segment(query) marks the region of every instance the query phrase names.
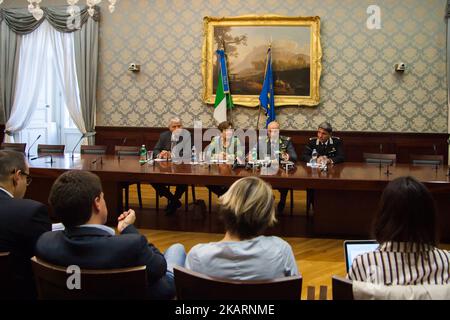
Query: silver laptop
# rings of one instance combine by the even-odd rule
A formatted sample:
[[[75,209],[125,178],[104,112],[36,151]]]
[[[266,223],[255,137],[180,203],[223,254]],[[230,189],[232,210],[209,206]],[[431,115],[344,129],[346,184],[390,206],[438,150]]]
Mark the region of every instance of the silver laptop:
[[[347,274],[351,267],[353,261],[355,257],[361,254],[368,252],[373,251],[377,249],[379,245],[376,240],[344,240],[344,251],[346,264],[346,268]]]

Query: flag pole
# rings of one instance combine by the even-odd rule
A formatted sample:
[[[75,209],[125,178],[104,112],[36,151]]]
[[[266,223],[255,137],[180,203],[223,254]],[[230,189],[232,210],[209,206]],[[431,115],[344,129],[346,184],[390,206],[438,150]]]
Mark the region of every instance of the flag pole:
[[[227,63],[227,57],[226,50],[225,41],[222,37],[222,47],[224,52],[225,58],[225,63]],[[231,107],[228,113],[228,104],[226,107],[227,116],[229,113],[229,118],[231,123],[233,123],[232,118],[233,114],[232,110],[233,108]],[[231,97],[230,88],[229,89],[225,94],[225,96],[226,102],[231,101]],[[228,86],[230,86],[229,78],[228,77],[228,71],[227,73]],[[227,65],[226,67],[228,67]],[[226,69],[228,70],[228,68]],[[228,117],[227,118],[228,120]]]
[[[260,100],[259,103],[259,109],[257,121],[256,130],[259,130],[259,125],[261,110],[262,108]],[[264,74],[264,79],[265,81],[265,76],[267,72],[268,61],[267,56],[267,52],[266,54],[266,62]],[[269,46],[269,50],[271,47],[271,41],[270,39]],[[263,87],[264,85],[264,80],[263,82]]]

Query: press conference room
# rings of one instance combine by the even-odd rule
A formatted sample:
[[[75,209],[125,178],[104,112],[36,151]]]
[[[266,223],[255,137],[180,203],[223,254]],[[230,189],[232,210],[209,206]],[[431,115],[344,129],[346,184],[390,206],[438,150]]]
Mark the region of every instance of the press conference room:
[[[449,34],[450,0],[366,1],[351,0],[257,1],[229,0],[0,0],[0,300],[88,300],[92,299],[155,300],[267,300],[450,300],[450,185]],[[267,314],[269,308],[244,309],[252,315]]]

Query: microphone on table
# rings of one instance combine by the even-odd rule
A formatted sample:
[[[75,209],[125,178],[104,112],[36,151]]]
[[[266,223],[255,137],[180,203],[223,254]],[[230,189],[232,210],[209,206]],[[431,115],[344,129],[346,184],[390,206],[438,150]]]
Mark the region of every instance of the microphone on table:
[[[102,157],[101,155],[100,157],[99,157],[92,161],[92,164],[94,164],[98,162],[100,159],[100,164],[102,165],[103,164]]]
[[[74,158],[74,152],[78,145],[79,145],[83,138],[91,137],[95,135],[97,133],[95,132],[87,132],[83,134],[82,134],[80,138],[76,144],[75,145],[72,151],[72,155],[71,157],[73,161]]]
[[[127,137],[123,137],[125,138],[122,140],[122,142],[121,146],[124,146],[127,140]],[[121,157],[120,156],[121,153],[119,152],[121,151],[117,152],[118,158],[118,160],[119,162]]]
[[[38,136],[34,141],[29,147],[27,151],[27,158],[31,157],[30,156],[30,153],[29,153],[33,145],[40,139],[41,135],[40,133]]]
[[[381,144],[380,143],[379,148],[380,154],[384,153],[383,152],[383,145]],[[379,167],[381,171],[382,165],[382,160],[380,157],[379,162]]]
[[[433,144],[434,155],[436,156],[437,154],[437,149],[435,144]],[[439,167],[439,163],[437,162],[436,161],[435,168],[436,172],[437,172]]]
[[[53,158],[51,154],[45,154],[47,155],[42,155],[31,158],[30,160],[35,160],[40,158],[49,157],[50,157],[50,161],[46,162],[48,163],[52,163],[50,164],[54,163]]]

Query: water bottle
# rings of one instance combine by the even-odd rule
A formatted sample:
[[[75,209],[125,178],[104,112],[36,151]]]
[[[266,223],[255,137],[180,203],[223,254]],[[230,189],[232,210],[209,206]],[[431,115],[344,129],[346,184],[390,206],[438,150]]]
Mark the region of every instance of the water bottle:
[[[313,149],[311,156],[310,164],[314,166],[317,164],[317,158],[318,154],[316,149]]]
[[[252,157],[252,161],[255,162],[257,161],[257,150],[256,146],[254,146],[251,153]]]
[[[146,162],[147,160],[147,150],[145,146],[146,145],[142,145],[139,153],[140,159],[139,157],[139,162],[142,164]]]
[[[197,162],[197,157],[196,148],[194,145],[192,148],[191,158],[191,162],[194,164],[198,163]]]

